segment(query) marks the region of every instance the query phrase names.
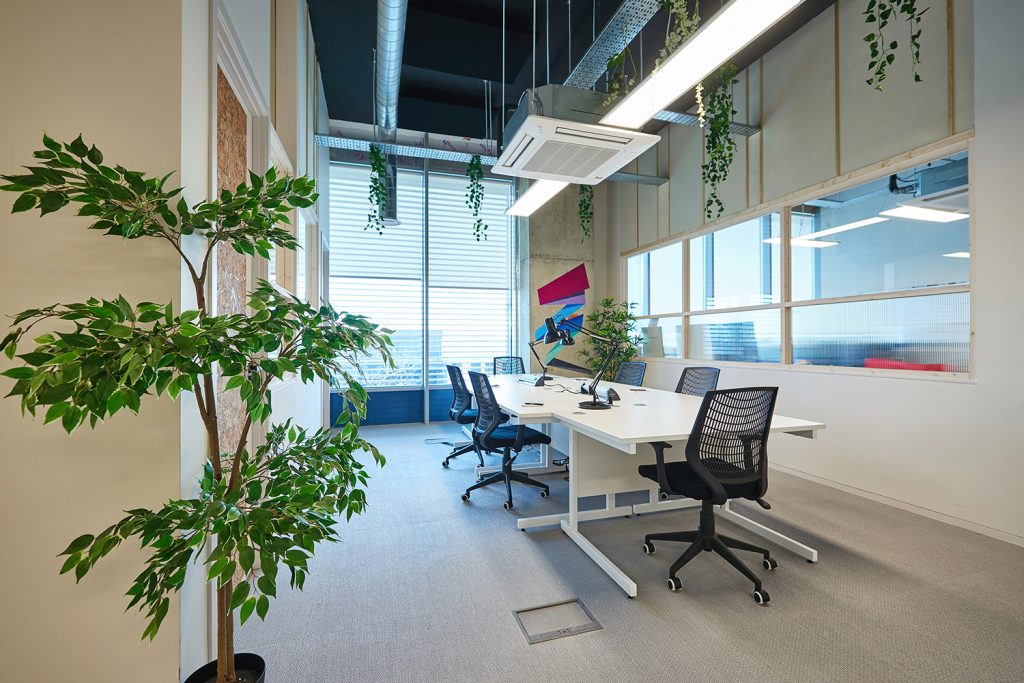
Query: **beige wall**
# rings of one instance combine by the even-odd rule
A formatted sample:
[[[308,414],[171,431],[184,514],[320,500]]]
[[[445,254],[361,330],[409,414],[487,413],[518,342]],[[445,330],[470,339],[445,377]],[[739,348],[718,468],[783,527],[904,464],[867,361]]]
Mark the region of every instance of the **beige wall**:
[[[154,506],[179,493],[179,408],[170,401],[145,400],[140,418],[123,412],[93,432],[86,427],[69,439],[58,426],[20,417],[17,400],[0,401],[3,473],[0,479],[0,534],[4,547],[4,562],[0,564],[0,657],[5,681],[123,681],[128,673],[137,680],[171,681],[178,673],[178,605],[174,604],[156,642],[140,643],[144,621],[134,611],[126,615],[124,592],[139,569],[142,556],[131,544],[102,561],[78,587],[70,576],[58,576],[60,550],[79,533],[100,531],[131,507]],[[5,105],[0,108],[0,167],[6,173],[29,161],[44,129],[53,137],[71,139],[80,132],[104,151],[109,160],[157,174],[176,169],[181,165],[181,7],[178,3],[80,2],[65,0],[45,3],[6,3],[0,23],[0,60],[5,64],[0,80]],[[180,288],[179,260],[167,246],[154,240],[124,241],[84,230],[85,221],[66,210],[41,220],[37,214],[9,215],[13,194],[0,196],[0,229],[8,247],[0,251],[0,313],[7,315],[29,307],[58,302],[78,302],[92,295],[178,303]]]
[[[943,381],[855,375],[774,365],[737,364],[724,366],[719,386],[779,385],[779,413],[825,421],[829,428],[815,441],[783,437],[774,442],[771,459],[776,466],[1015,543],[1024,544],[1024,466],[1015,425],[1021,408],[1018,340],[1024,335],[1019,259],[1024,250],[1024,233],[1019,228],[1018,184],[1024,173],[1024,140],[1018,128],[1024,105],[1022,71],[1008,66],[1024,62],[1024,50],[1012,27],[1024,25],[1024,4],[1008,1],[952,2],[953,30],[947,31],[945,3],[934,3],[924,25],[922,83],[910,84],[903,52],[891,72],[884,95],[864,85],[863,28],[857,16],[858,1],[840,0],[839,8],[838,115],[836,119],[835,16],[831,8],[764,58],[764,132],[749,139],[749,163],[733,171],[749,182],[750,200],[743,202],[734,186],[726,204],[731,212],[739,211],[764,201],[966,130],[974,130],[971,153],[973,242],[971,246],[974,372],[970,381]],[[679,233],[702,228],[691,206],[701,198],[693,166],[700,154],[687,147],[695,132],[672,126],[669,147],[673,150],[670,231]],[[636,247],[637,226],[628,188],[611,197],[608,208],[614,226],[608,244],[608,262],[620,262],[619,253]],[[661,388],[674,387],[685,361],[651,360],[646,383]],[[757,113],[759,64],[749,71],[750,111]],[[622,295],[621,270],[610,267],[609,292]],[[952,79],[948,78],[948,48],[952,44]],[[763,175],[757,155],[764,149]]]

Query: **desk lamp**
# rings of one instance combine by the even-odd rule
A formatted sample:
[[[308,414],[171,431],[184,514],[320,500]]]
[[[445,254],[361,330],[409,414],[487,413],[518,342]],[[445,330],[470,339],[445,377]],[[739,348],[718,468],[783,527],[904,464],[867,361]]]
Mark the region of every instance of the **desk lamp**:
[[[610,395],[607,402],[598,402],[597,387],[608,367],[610,360],[616,356],[623,342],[600,335],[586,328],[580,324],[565,319],[556,325],[551,317],[544,321],[549,330],[554,327],[562,344],[568,346],[574,345],[575,341],[569,330],[575,330],[588,336],[596,341],[605,343],[609,345],[609,351],[602,366],[588,387],[583,390],[590,395],[592,399],[578,403],[580,408],[590,410],[609,409],[612,405],[612,399]]]

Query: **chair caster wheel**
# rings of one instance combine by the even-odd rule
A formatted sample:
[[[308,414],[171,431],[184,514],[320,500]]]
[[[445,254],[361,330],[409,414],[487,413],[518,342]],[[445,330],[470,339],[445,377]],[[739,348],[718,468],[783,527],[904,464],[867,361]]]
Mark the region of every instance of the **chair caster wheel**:
[[[770,601],[770,597],[766,590],[761,589],[753,591],[753,598],[756,603],[760,605],[765,605]]]
[[[470,494],[468,493],[464,493],[461,497],[462,501],[469,501],[470,499]]]
[[[507,502],[503,503],[503,507],[505,510],[509,510],[513,509],[513,505],[512,501],[505,501]]]
[[[777,568],[778,564],[773,558],[767,557],[762,560],[762,565],[765,569],[769,570],[773,570]]]
[[[668,500],[669,496],[667,493],[661,492],[659,495],[659,499],[663,501],[664,501]]]
[[[668,581],[668,587],[670,591],[675,592],[681,590],[682,586],[681,580],[677,577],[671,577]]]
[[[545,490],[541,490],[540,494],[541,498],[548,498],[549,496],[549,491]]]
[[[645,555],[650,555],[655,553],[656,549],[653,543],[649,542],[644,542],[642,546],[643,551]]]
[[[447,468],[449,468],[449,461],[446,459],[442,461],[442,467]]]

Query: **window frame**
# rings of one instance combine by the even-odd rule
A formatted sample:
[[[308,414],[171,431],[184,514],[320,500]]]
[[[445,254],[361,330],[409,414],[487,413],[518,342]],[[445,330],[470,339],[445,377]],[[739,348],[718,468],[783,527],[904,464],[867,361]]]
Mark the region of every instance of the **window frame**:
[[[637,322],[675,317],[682,317],[682,358],[640,357],[644,360],[688,365],[710,362],[724,367],[911,379],[965,383],[975,383],[975,297],[971,295],[976,273],[974,259],[969,259],[969,283],[794,301],[792,296],[791,241],[792,208],[829,194],[854,187],[935,160],[952,153],[967,151],[969,160],[973,155],[973,135],[969,132],[948,138],[938,143],[905,153],[863,169],[845,174],[702,226],[696,230],[620,253],[620,296],[626,301],[628,294],[628,261],[630,257],[651,252],[677,242],[682,242],[682,311],[637,315]],[[966,372],[947,372],[883,369],[793,363],[792,311],[799,307],[941,295],[966,292],[969,297],[968,367]],[[781,261],[780,302],[774,303],[691,311],[689,276],[690,241],[772,213],[780,213]],[[690,318],[695,315],[748,312],[775,308],[780,311],[780,362],[706,361],[690,357]],[[968,163],[968,248],[973,252],[975,243],[974,190],[974,164]]]

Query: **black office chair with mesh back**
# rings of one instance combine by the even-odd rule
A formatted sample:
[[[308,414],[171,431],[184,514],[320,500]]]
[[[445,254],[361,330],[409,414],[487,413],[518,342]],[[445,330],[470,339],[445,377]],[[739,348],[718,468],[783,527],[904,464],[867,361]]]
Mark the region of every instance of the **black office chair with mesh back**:
[[[753,598],[759,604],[765,604],[771,599],[762,586],[760,578],[736,557],[732,549],[759,553],[763,556],[762,565],[770,570],[778,566],[768,550],[716,533],[713,507],[736,498],[754,500],[766,509],[771,508],[762,498],[767,489],[767,442],[778,389],[773,386],[709,391],[705,396],[685,448],[685,461],[665,463],[663,451],[671,445],[665,442],[652,443],[657,458],[657,465],[643,465],[638,468],[640,475],[658,482],[662,496],[684,496],[702,501],[698,531],[646,534],[643,549],[645,554],[655,553],[653,541],[660,540],[692,543],[670,567],[668,585],[671,591],[678,591],[683,585],[676,575],[679,569],[703,551],[715,551],[755,584]]]
[[[521,472],[512,470],[515,459],[524,446],[536,444],[550,444],[551,440],[549,436],[524,425],[501,425],[501,414],[487,375],[470,371],[470,377],[478,407],[478,414],[472,431],[474,442],[481,450],[499,450],[503,453],[501,471],[469,487],[462,496],[462,501],[469,501],[471,491],[499,482],[505,483],[508,498],[504,504],[506,510],[513,509],[511,482],[513,481],[541,488],[541,497],[546,497],[550,494],[548,485],[533,479]]]
[[[446,365],[453,391],[453,400],[449,410],[449,416],[451,420],[460,425],[475,423],[478,411],[472,407],[472,396],[467,388],[460,367],[452,365]],[[473,441],[456,444],[451,452],[442,462],[442,467],[449,467],[450,460],[463,454],[475,451],[482,467],[484,463],[483,457]]]
[[[613,381],[617,383],[625,384],[640,387],[642,384],[646,369],[646,362],[640,361],[628,361],[620,364]]]
[[[525,374],[524,362],[521,357],[515,356],[502,356],[493,358],[493,374],[497,375],[508,374]]]
[[[720,371],[718,368],[710,367],[692,366],[684,369],[675,389],[675,393],[703,396],[709,391],[717,389]]]

